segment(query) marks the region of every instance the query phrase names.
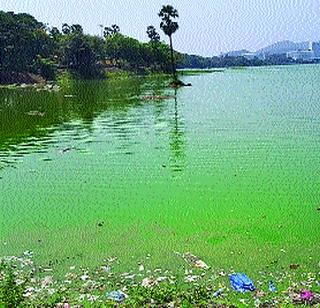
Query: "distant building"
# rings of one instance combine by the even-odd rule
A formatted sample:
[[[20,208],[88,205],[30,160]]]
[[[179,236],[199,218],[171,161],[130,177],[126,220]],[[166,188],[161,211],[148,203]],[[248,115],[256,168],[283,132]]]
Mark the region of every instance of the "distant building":
[[[298,50],[300,51],[296,51],[288,52],[287,54],[287,58],[291,58],[296,61],[298,60],[307,61],[313,61],[315,58],[315,53],[311,50]]]
[[[291,58],[296,61],[298,60],[305,61],[310,61],[310,62],[315,60],[320,59],[320,42],[310,42],[309,44],[309,48],[305,50],[301,50],[293,51],[287,53],[287,58]]]
[[[253,60],[258,56],[254,53],[249,52],[247,53],[242,53],[244,54],[240,55],[248,60]]]
[[[320,42],[312,42],[311,47],[311,49],[314,53],[315,58],[320,59]]]

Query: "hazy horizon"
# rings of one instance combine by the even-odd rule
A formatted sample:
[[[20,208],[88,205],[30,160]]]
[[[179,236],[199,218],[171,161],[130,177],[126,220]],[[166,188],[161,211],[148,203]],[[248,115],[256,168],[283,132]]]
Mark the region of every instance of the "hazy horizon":
[[[177,0],[173,0],[169,2],[156,0],[151,3],[141,1],[132,3],[128,0],[110,0],[106,1],[92,0],[88,1],[80,0],[48,0],[44,2],[39,0],[0,0],[0,9],[4,11],[25,12],[35,16],[38,20],[60,28],[63,23],[71,24],[78,23],[82,25],[86,33],[99,35],[101,33],[100,24],[107,26],[115,23],[119,25],[123,34],[131,36],[140,40],[147,40],[146,31],[147,25],[154,25],[158,30],[162,39],[168,41],[159,29],[159,18],[157,14],[163,4],[172,4],[179,12],[179,22],[180,28],[174,37],[174,48],[181,52],[206,56],[211,56],[234,50],[245,49],[253,51],[282,40],[289,40],[297,42],[304,41],[320,41],[320,6],[318,0],[309,0],[306,4],[305,0],[245,0],[218,0],[214,2],[207,0],[184,4]]]

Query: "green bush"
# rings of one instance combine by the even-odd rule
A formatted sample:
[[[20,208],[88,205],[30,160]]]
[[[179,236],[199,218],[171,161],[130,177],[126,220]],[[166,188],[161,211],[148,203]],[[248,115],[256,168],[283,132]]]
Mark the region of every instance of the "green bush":
[[[57,79],[58,85],[63,89],[68,89],[72,86],[72,82],[73,78],[71,74],[67,71],[63,71],[58,74]]]
[[[36,64],[36,68],[38,73],[47,80],[55,80],[56,76],[56,74],[57,66],[55,62],[49,59],[45,58],[43,58],[39,56],[37,59]]]

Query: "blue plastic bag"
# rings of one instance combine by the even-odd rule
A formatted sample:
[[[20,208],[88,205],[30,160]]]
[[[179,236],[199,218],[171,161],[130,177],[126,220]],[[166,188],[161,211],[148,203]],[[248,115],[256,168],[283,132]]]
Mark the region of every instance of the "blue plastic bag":
[[[250,291],[254,291],[255,289],[255,287],[252,280],[247,276],[247,275],[239,273],[237,274],[233,274],[229,276],[230,281],[231,285],[235,291],[244,293],[245,292]]]
[[[123,292],[119,291],[112,291],[106,294],[107,298],[116,302],[121,302],[125,300],[126,296]]]
[[[272,292],[277,292],[277,289],[273,281],[269,281],[269,291]]]

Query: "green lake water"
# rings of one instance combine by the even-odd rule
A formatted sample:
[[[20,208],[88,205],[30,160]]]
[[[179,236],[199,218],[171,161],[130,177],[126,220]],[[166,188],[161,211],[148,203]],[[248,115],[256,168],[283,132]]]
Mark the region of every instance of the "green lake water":
[[[320,178],[320,66],[304,66],[233,69],[215,73],[181,77],[186,82],[191,82],[193,86],[174,90],[166,87],[168,80],[158,77],[116,79],[98,82],[72,82],[69,88],[57,93],[22,89],[14,90],[0,89],[0,255],[17,255],[31,249],[39,263],[65,269],[72,265],[96,266],[109,256],[118,256],[121,270],[129,269],[140,261],[149,262],[150,266],[174,269],[182,268],[185,264],[175,252],[191,252],[215,268],[230,268],[251,273],[267,268],[276,270],[297,262],[304,271],[315,270],[320,260]],[[155,94],[173,96],[163,100],[147,100],[142,97]]]

